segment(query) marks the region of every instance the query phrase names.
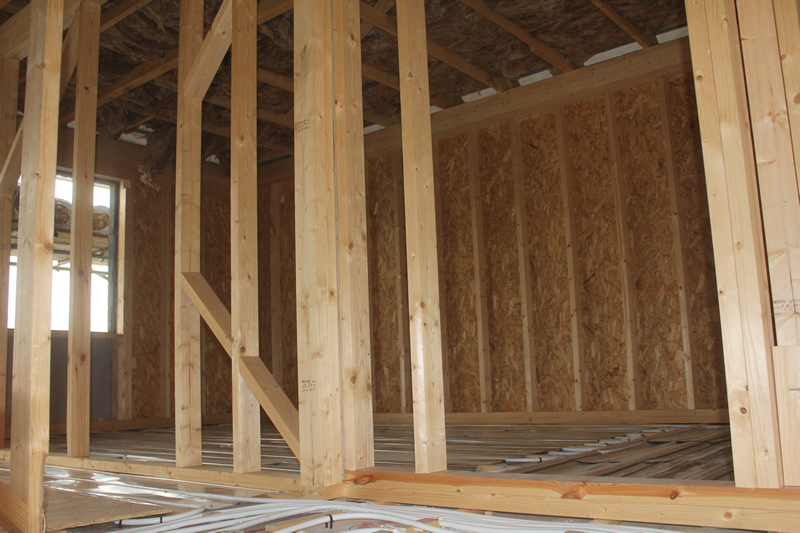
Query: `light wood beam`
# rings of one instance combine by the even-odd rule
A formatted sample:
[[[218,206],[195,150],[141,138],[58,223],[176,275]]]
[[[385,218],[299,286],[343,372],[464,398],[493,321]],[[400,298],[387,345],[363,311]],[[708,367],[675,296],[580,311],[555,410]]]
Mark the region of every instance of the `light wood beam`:
[[[570,72],[574,69],[567,59],[561,54],[539,39],[533,36],[526,30],[511,20],[500,14],[489,6],[482,0],[460,0],[465,4],[492,22],[513,35],[529,46],[532,52],[551,65],[563,72]]]
[[[16,527],[19,531],[28,532],[28,506],[13,493],[4,483],[0,482],[0,517],[11,522],[9,526]]]
[[[334,0],[332,4],[335,110],[334,125],[336,134],[334,140],[338,230],[340,341],[341,349],[343,434],[346,444],[344,448],[344,469],[351,470],[373,467],[374,463],[370,311],[369,300],[366,195],[364,151],[362,79],[361,74],[361,41],[358,37],[360,31],[359,0]]]
[[[414,405],[415,471],[422,473],[441,471],[448,467],[445,441],[441,328],[440,323],[440,298],[436,236],[435,204],[427,56],[424,0],[400,0],[397,5],[398,18],[397,27],[400,67],[404,179],[405,183],[405,206],[407,234],[409,306]]]
[[[396,90],[399,92],[400,86],[399,76],[385,72],[366,63],[362,63],[362,76],[369,79]],[[446,109],[464,102],[457,98],[435,97],[431,96],[431,104],[436,106],[442,109]]]
[[[0,183],[0,423],[0,447],[5,448],[6,430],[5,432],[7,378],[8,312],[9,270],[12,230],[13,192],[14,188],[9,186],[12,180]],[[10,153],[16,136],[18,100],[17,80],[19,76],[19,61],[3,57],[0,61],[0,161],[4,161]]]
[[[384,14],[391,10],[391,8],[395,6],[397,0],[378,0],[373,7],[378,10]],[[371,31],[374,26],[366,22],[362,22],[360,26],[360,37],[362,41],[363,41],[367,34]]]
[[[581,289],[583,282],[583,272],[577,256],[576,243],[576,227],[574,213],[573,188],[572,182],[574,173],[568,154],[568,142],[566,132],[564,110],[563,106],[558,106],[556,113],[556,124],[558,141],[562,202],[564,211],[565,242],[567,250],[567,265],[569,284],[570,326],[571,330],[574,394],[575,407],[576,411],[583,411],[586,406],[586,398],[585,341],[582,333],[583,323],[583,309]]]
[[[186,77],[184,89],[186,96],[196,99],[202,99],[205,95],[231,45],[232,33],[232,0],[223,0],[223,1],[208,33],[205,37],[202,45]]]
[[[330,4],[326,3],[323,10],[315,0],[296,0],[294,14],[295,121],[295,208],[296,230],[298,367],[301,439],[301,483],[305,494],[319,496],[324,486],[339,483],[343,480],[343,461],[340,380],[341,371],[337,281],[335,198],[333,83],[332,26]]]
[[[67,417],[67,452],[70,457],[89,456],[91,359],[91,286],[92,268],[93,200],[96,135],[96,106],[99,60],[100,16],[101,6],[91,0],[82,0],[77,22],[79,31],[78,40],[77,90],[75,132],[73,163],[73,190],[70,241],[70,305],[68,344]]]
[[[775,0],[773,3],[777,33],[780,50],[780,55],[789,120],[792,134],[793,149],[796,169],[800,167],[800,98],[796,98],[800,91],[800,33],[797,29],[800,24],[800,7],[796,1],[786,0]],[[800,182],[800,173],[797,180]]]
[[[232,393],[234,473],[261,471],[261,440],[259,403],[244,378],[240,358],[249,357],[259,360],[258,250],[257,136],[257,55],[256,0],[232,0],[233,37],[232,42],[231,181],[231,318],[233,341],[231,349],[233,385]]]
[[[9,57],[19,61],[28,56],[29,52],[29,43],[31,16],[31,5],[29,4],[23,7],[13,16],[0,27],[0,57]],[[63,0],[63,16],[61,22],[62,30],[66,30],[72,22],[81,0]]]
[[[637,300],[632,271],[632,257],[628,227],[627,200],[629,192],[624,182],[617,124],[611,93],[607,89],[604,93],[609,136],[611,151],[617,233],[619,245],[620,277],[621,281],[624,317],[625,347],[627,365],[628,409],[635,410],[639,408],[641,400],[640,375],[638,337],[636,326],[636,304]]]
[[[783,484],[772,359],[773,336],[770,299],[753,149],[748,121],[746,94],[735,5],[734,0],[686,0],[686,7],[705,165],[722,329],[736,486],[779,488]]]
[[[275,185],[269,185],[269,200],[270,234],[269,239],[270,310],[272,373],[279,386],[283,386],[283,367],[284,361],[282,335],[283,335],[282,320],[282,305],[281,300],[282,296],[281,277],[281,255],[282,249],[280,242],[282,227],[280,213],[280,187]]]
[[[101,17],[101,24],[100,31],[102,32],[108,29],[150,3],[153,0],[123,0],[123,1],[107,9],[103,10]]]
[[[448,311],[445,295],[446,270],[443,246],[437,246],[438,274],[439,285],[441,289],[440,299],[443,303],[440,310],[440,325],[442,333],[442,363],[444,406],[446,414],[452,412],[452,399],[450,395],[450,374],[449,370],[450,342],[450,330],[448,326]],[[436,207],[436,226],[437,242],[443,242],[444,228],[442,212],[442,187],[437,185],[441,182],[437,173],[440,168],[440,143],[434,140],[432,148],[433,152],[433,163],[435,184],[434,191]],[[403,413],[413,413],[413,396],[411,372],[410,339],[406,343],[404,357],[404,370],[407,370],[406,385],[404,393]],[[399,295],[400,309],[398,322],[404,325],[407,337],[409,329],[409,321],[404,318],[408,315],[408,294],[407,271],[402,274],[405,279],[405,283],[398,283],[399,289],[402,285],[403,294]],[[402,184],[403,179],[402,168],[399,164],[400,154],[393,154],[393,172],[396,182],[396,190],[403,191]],[[402,254],[398,254],[398,270],[402,268],[407,269],[407,256],[405,252],[405,243],[402,242]],[[402,196],[395,194],[395,204],[398,215],[402,213]],[[405,228],[405,217],[402,221],[403,231]],[[410,421],[413,423],[413,414]],[[483,380],[479,377],[481,385]]]
[[[433,42],[426,39],[426,53],[460,71],[485,85],[493,88],[500,93],[512,88],[511,81],[504,79],[497,79],[481,69],[473,65],[457,54]],[[364,21],[396,37],[398,33],[398,24],[388,16],[368,4],[361,2],[361,16]]]
[[[259,82],[274,86],[282,89],[288,92],[294,92],[294,83],[293,79],[289,78],[267,70],[258,67],[257,72],[257,78]]]
[[[259,0],[257,7],[257,24],[262,24],[287,12],[293,10],[293,0]]]
[[[792,487],[800,487],[800,424],[797,420],[800,420],[800,346],[775,346],[773,352],[775,369],[777,401],[780,424],[780,434],[783,453],[783,468],[785,484]]]
[[[125,181],[119,188],[118,214],[117,291],[117,316],[116,333],[124,336],[116,342],[113,368],[114,380],[114,417],[118,420],[127,420],[133,418],[132,405],[132,356],[133,326],[132,305],[134,296],[130,282],[132,271],[133,246],[132,232],[134,216],[133,204],[128,202],[130,183]],[[162,288],[162,301],[166,301],[171,305],[172,297],[167,288]],[[173,202],[169,206],[169,218],[173,216]],[[161,341],[167,344],[171,338],[170,334]],[[166,373],[162,372],[163,380],[166,380]],[[162,331],[169,328],[162,325]],[[173,254],[169,254],[171,263]],[[168,274],[162,273],[162,278]]]
[[[294,454],[299,458],[300,450],[299,415],[289,399],[257,356],[244,356],[240,362],[240,373],[256,396],[259,402]],[[210,328],[225,349],[229,356],[233,357],[232,316],[200,273],[184,273],[182,277],[183,290],[188,294]]]
[[[184,85],[190,68],[198,54],[203,41],[203,0],[181,0],[178,78],[178,100],[176,173],[175,250],[175,305],[175,369],[176,463],[178,467],[198,466],[202,463],[201,422],[201,391],[200,318],[196,307],[182,288],[182,272],[200,272],[200,229],[202,101],[187,97]]]
[[[62,45],[62,57],[60,83],[60,98],[63,98],[77,65],[79,52],[78,48],[79,40],[79,20],[76,20],[74,24],[70,26],[65,35]]]
[[[605,0],[591,0],[591,2],[607,16],[611,20],[643,48],[647,48],[658,44],[648,37],[638,28],[623,16],[612,6]]]
[[[61,0],[32,0],[30,7],[30,34],[25,107],[27,122],[24,132],[24,146],[21,169],[22,179],[19,210],[17,300],[14,354],[15,360],[12,390],[11,489],[27,506],[29,531],[43,531],[43,480],[44,460],[49,450],[50,348],[50,328],[55,175],[56,169],[61,51],[65,3]]]

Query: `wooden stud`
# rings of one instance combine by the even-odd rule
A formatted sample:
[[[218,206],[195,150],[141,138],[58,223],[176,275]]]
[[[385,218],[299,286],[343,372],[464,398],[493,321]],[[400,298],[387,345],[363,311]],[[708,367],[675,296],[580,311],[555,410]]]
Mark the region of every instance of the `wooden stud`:
[[[280,212],[280,188],[276,185],[269,185],[269,192],[270,204],[269,208],[270,226],[270,249],[269,253],[270,263],[270,293],[272,374],[279,386],[283,386],[283,370],[284,360],[282,336],[283,332],[282,325],[282,311],[281,296],[282,292],[281,281],[281,252],[280,239],[282,230]]]
[[[0,186],[0,427],[0,448],[5,448],[6,433],[5,429],[6,409],[8,338],[8,314],[9,270],[11,248],[13,204],[12,200],[14,187],[10,187],[12,179]],[[17,80],[19,76],[19,61],[2,57],[0,61],[0,161],[4,161],[11,152],[16,132],[18,99]]]
[[[73,191],[70,238],[70,304],[68,347],[67,411],[67,450],[70,457],[80,457],[89,455],[91,359],[91,300],[93,209],[97,99],[101,5],[91,0],[83,0],[78,13],[77,77],[76,84],[77,90],[73,167]]]
[[[133,242],[131,229],[134,216],[132,202],[128,201],[130,184],[125,182],[120,185],[118,208],[117,297],[117,316],[116,333],[124,336],[116,342],[113,370],[114,380],[114,417],[118,420],[127,420],[133,418],[132,405],[132,363],[133,319],[132,312],[133,294],[129,287],[132,271]],[[172,299],[169,292],[165,291],[164,298]],[[171,219],[173,210],[170,204],[169,213]],[[167,343],[166,338],[162,344]],[[170,253],[170,263],[172,258]]]
[[[401,377],[401,411],[410,414],[413,410],[412,370],[409,321],[405,319],[409,314],[407,257],[406,252],[406,231],[404,205],[404,190],[401,154],[395,152],[392,156],[392,174],[395,180],[395,198],[394,202],[395,218],[395,242],[397,262],[397,273],[398,323],[398,333],[399,347],[402,357],[400,369]]]
[[[599,9],[620,28],[639,44],[643,48],[647,48],[656,44],[652,39],[647,37],[643,32],[628,20],[621,15],[616,9],[605,0],[591,0],[592,3]]]
[[[751,141],[735,7],[733,0],[687,0],[686,6],[706,174],[720,308],[736,485],[742,487],[779,487],[783,485],[772,360],[773,335],[764,247],[753,151]]]
[[[663,140],[666,159],[666,168],[672,215],[670,222],[673,238],[675,263],[678,286],[679,305],[681,317],[682,347],[687,398],[687,409],[694,409],[696,405],[696,399],[699,395],[698,387],[700,383],[695,379],[697,362],[693,352],[694,344],[691,315],[691,305],[687,292],[687,281],[689,277],[688,266],[684,252],[687,248],[686,239],[681,222],[678,201],[679,196],[676,169],[674,148],[672,144],[673,134],[671,128],[669,111],[666,90],[666,80],[661,76],[657,81],[659,94],[663,132]]]
[[[442,333],[442,355],[444,399],[445,413],[452,412],[450,390],[448,328],[447,315],[447,308],[444,304],[440,310],[440,321]],[[441,189],[438,185],[437,172],[439,168],[439,142],[433,142],[433,158],[434,178],[437,184],[434,188],[436,208],[436,224],[437,242],[442,242],[443,228]],[[439,271],[440,301],[444,301],[445,283],[445,267],[443,246],[437,246]],[[408,330],[407,311],[407,302],[402,299],[408,297],[407,281],[404,285],[404,294],[397,293],[400,300],[399,322]],[[410,346],[408,352],[408,390],[409,406],[402,411],[412,413],[413,398],[411,388],[410,357]],[[407,261],[404,245],[398,247],[403,249],[400,261],[398,263],[398,269],[405,269]],[[397,189],[402,192],[402,169],[395,168],[394,176],[398,180]],[[400,216],[402,207],[402,196],[396,195],[396,213]],[[398,162],[398,158],[394,157],[393,162]],[[403,228],[405,223],[403,216]]]
[[[259,82],[271,85],[282,89],[288,92],[294,92],[294,83],[293,79],[259,68],[257,71],[257,77]]]
[[[527,393],[526,404],[528,411],[540,411],[540,403],[538,385],[538,370],[533,340],[534,330],[532,311],[533,307],[532,286],[532,278],[529,247],[527,237],[527,227],[521,165],[522,165],[521,136],[519,120],[515,120],[512,124],[513,174],[514,184],[516,225],[519,263],[521,304],[524,356],[526,372],[526,389]]]
[[[798,421],[800,417],[800,346],[779,346],[772,349],[775,368],[777,403],[780,426],[780,434],[782,451],[784,480],[787,486],[800,486],[800,425]]]
[[[784,82],[785,96],[792,136],[793,149],[796,169],[800,167],[800,99],[798,95],[800,91],[800,32],[796,31],[800,23],[800,7],[796,1],[788,0],[774,0],[773,4],[783,78]],[[800,184],[800,174],[797,180]]]
[[[340,343],[341,349],[343,434],[346,444],[344,448],[344,469],[351,470],[372,467],[374,462],[370,315],[369,298],[364,150],[360,23],[359,8],[360,0],[334,0],[332,4],[334,80],[335,94],[335,165],[338,230],[338,252]]]
[[[385,14],[396,4],[396,0],[379,0],[375,3],[374,8]],[[364,39],[374,26],[366,22],[361,22],[360,33],[362,42]]]
[[[800,270],[800,201],[780,55],[772,0],[750,0],[745,2],[736,1],[740,24],[741,45],[758,175],[758,180],[767,252],[772,303],[777,345],[800,345],[800,280],[797,274]]]
[[[442,343],[440,313],[434,189],[425,17],[424,0],[400,0],[397,5],[398,20],[397,25],[401,87],[401,97],[407,252],[408,263],[409,306],[414,406],[414,423],[416,471],[422,473],[441,471],[448,467],[445,440],[442,360]]]
[[[184,88],[186,96],[196,99],[203,99],[218,70],[221,63],[231,46],[232,34],[232,0],[223,0],[218,12],[189,71],[186,76]]]
[[[102,32],[108,29],[150,3],[153,0],[124,0],[113,6],[104,10],[102,14],[100,31]]]
[[[49,450],[50,337],[54,196],[58,128],[57,123],[64,1],[60,0],[32,0],[30,7],[30,35],[25,105],[26,126],[24,132],[22,163],[22,179],[19,210],[17,300],[14,354],[14,377],[12,385],[11,489],[28,507],[28,529],[35,531],[43,530],[43,478],[44,460]]]
[[[473,265],[475,284],[477,336],[480,395],[480,404],[481,412],[489,412],[493,411],[492,392],[491,365],[489,341],[487,286],[485,254],[485,243],[481,189],[478,175],[477,136],[475,130],[469,130],[468,137],[468,161],[471,201],[473,249]]]
[[[572,66],[564,56],[542,41],[533,36],[526,30],[511,20],[500,14],[489,6],[482,0],[460,0],[465,4],[492,22],[513,35],[529,46],[532,52],[551,65],[563,72],[569,72],[574,70]]]
[[[574,171],[567,155],[567,142],[564,111],[563,106],[558,106],[556,113],[556,118],[561,179],[561,189],[565,220],[565,239],[567,250],[567,263],[569,282],[569,289],[573,364],[575,411],[583,411],[586,406],[586,393],[585,344],[582,332],[583,324],[583,310],[581,289],[583,282],[583,273],[577,255],[572,179]]]
[[[23,7],[0,27],[0,57],[9,57],[19,61],[28,56],[31,51],[29,39],[31,35],[32,6],[28,4]],[[81,0],[63,0],[63,17],[59,23],[62,27],[62,30],[66,30],[72,22]]]
[[[324,486],[341,483],[343,476],[343,463],[340,378],[341,372],[337,282],[336,231],[336,179],[334,165],[334,144],[332,25],[330,3],[313,0],[296,0],[294,4],[295,134],[295,229],[297,281],[297,338],[301,451],[299,458],[301,466],[301,483],[305,494],[319,496]]]
[[[628,406],[629,410],[636,410],[640,407],[639,364],[638,335],[636,329],[636,295],[631,270],[631,254],[626,203],[628,192],[624,184],[624,178],[621,166],[621,158],[618,133],[612,98],[609,90],[604,92],[613,170],[614,191],[622,286],[625,329],[625,345],[627,364]]]
[[[257,110],[256,49],[257,36],[255,0],[231,0],[233,24],[232,57],[231,169],[231,308],[233,341],[232,346],[234,473],[252,472],[261,470],[260,419],[259,404],[240,371],[240,357],[252,357],[259,360],[257,205]],[[203,58],[199,55],[195,62]]]
[[[176,465],[180,467],[198,466],[202,463],[201,450],[201,385],[200,318],[197,310],[182,288],[182,272],[200,272],[200,233],[201,143],[202,101],[186,97],[183,87],[188,72],[202,44],[203,36],[203,0],[181,0],[181,16],[178,76],[179,89],[178,102],[176,170],[175,250],[175,305],[175,366]]]

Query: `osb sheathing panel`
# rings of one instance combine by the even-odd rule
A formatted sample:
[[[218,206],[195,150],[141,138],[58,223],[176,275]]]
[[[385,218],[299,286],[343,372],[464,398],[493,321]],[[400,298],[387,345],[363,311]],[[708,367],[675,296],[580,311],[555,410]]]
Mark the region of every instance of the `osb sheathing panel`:
[[[280,260],[280,278],[282,342],[283,372],[282,386],[284,391],[296,407],[298,403],[297,344],[296,287],[295,232],[294,191],[293,182],[284,182],[277,187],[280,197],[280,230],[279,239],[281,251]],[[262,302],[260,306],[261,311],[268,309]]]
[[[484,239],[489,339],[489,351],[491,371],[493,410],[506,412],[526,410],[526,371],[524,357],[520,287],[520,276],[513,174],[513,155],[510,123],[503,123],[480,130],[477,135],[478,168],[484,225]]]
[[[270,189],[268,185],[258,186],[258,199],[257,203],[258,221],[258,236],[257,240],[258,254],[258,293],[259,315],[259,355],[269,370],[272,371],[271,323],[270,277],[270,234],[271,230],[270,215]]]
[[[571,320],[564,206],[561,181],[561,168],[555,112],[549,111],[520,121],[521,149],[521,177],[526,219],[526,226],[531,278],[533,335],[532,341],[538,375],[538,402],[540,411],[569,411],[575,409]]]
[[[133,253],[130,283],[127,288],[132,298],[131,310],[133,318],[131,379],[132,383],[132,406],[134,418],[150,418],[162,416],[161,393],[161,379],[168,379],[162,375],[161,362],[161,337],[162,323],[166,319],[161,297],[162,253],[161,239],[162,223],[160,193],[139,181],[133,181],[128,192],[131,201]]]
[[[613,93],[613,104],[619,135],[622,180],[626,195],[626,213],[629,245],[632,260],[630,265],[636,300],[635,325],[638,339],[639,387],[640,409],[678,409],[687,407],[687,396],[677,270],[672,225],[672,212],[664,146],[666,124],[663,120],[657,83],[652,82]]]
[[[231,256],[230,237],[230,193],[228,189],[203,185],[201,193],[202,216],[201,221],[201,272],[208,283],[229,311],[231,299],[231,279],[230,260]],[[203,396],[203,414],[231,413],[231,390],[232,382],[230,357],[205,322],[201,321],[202,390]]]
[[[619,244],[618,239],[607,116],[603,97],[595,98],[565,106],[569,160],[574,171],[572,180],[574,199],[577,257],[583,277],[581,292],[583,319],[581,333],[584,337],[586,378],[586,410],[627,410],[626,362]]]
[[[375,412],[401,412],[403,388],[402,384],[403,354],[399,337],[399,319],[398,282],[399,256],[397,244],[397,216],[398,198],[394,159],[398,154],[389,154],[366,162],[366,187],[369,279],[373,376],[373,399]]]
[[[684,253],[687,264],[686,290],[689,299],[691,320],[690,325],[693,337],[692,355],[695,363],[696,403],[697,408],[719,408],[727,406],[723,351],[715,270],[701,142],[692,74],[686,73],[667,79],[667,96],[676,166],[678,190],[678,205],[684,237]]]
[[[442,272],[443,311],[446,317],[446,332],[451,404],[452,412],[480,412],[481,406],[480,376],[478,353],[475,274],[471,185],[468,149],[468,135],[463,135],[438,141],[438,165],[435,176],[440,198],[441,228],[440,246],[443,263],[440,267]]]

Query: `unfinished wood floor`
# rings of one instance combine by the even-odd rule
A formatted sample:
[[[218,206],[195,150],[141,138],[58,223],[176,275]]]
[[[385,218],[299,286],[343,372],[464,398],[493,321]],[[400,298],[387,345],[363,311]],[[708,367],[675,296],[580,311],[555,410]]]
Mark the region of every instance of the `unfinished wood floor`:
[[[732,461],[729,426],[723,425],[582,426],[571,425],[455,425],[447,427],[448,467],[452,470],[468,471],[473,470],[537,475],[544,474],[717,481],[732,481]],[[170,429],[148,430],[92,434],[91,456],[131,460],[174,461],[174,431]],[[413,428],[409,425],[375,425],[376,467],[413,467]],[[230,424],[203,427],[203,465],[231,467],[232,463],[232,438]],[[299,464],[275,429],[269,426],[262,428],[262,468],[268,471],[299,471]],[[54,437],[51,442],[51,453],[66,453],[64,437]]]

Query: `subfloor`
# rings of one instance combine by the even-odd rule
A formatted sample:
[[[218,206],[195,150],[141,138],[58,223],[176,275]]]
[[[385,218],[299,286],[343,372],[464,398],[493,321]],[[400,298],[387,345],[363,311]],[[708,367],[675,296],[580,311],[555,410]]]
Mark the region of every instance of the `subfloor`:
[[[729,425],[696,425],[664,424],[635,426],[563,425],[447,425],[448,469],[463,471],[487,471],[572,476],[605,476],[617,478],[708,481],[718,485],[734,485]],[[146,461],[174,461],[174,431],[170,429],[148,430],[91,434],[91,456]],[[376,467],[412,467],[414,462],[412,425],[375,425]],[[265,471],[299,471],[299,463],[274,428],[265,424],[262,430],[262,466]],[[232,437],[230,424],[203,427],[203,464],[209,466],[232,466]],[[52,437],[51,453],[66,453],[65,437]]]

